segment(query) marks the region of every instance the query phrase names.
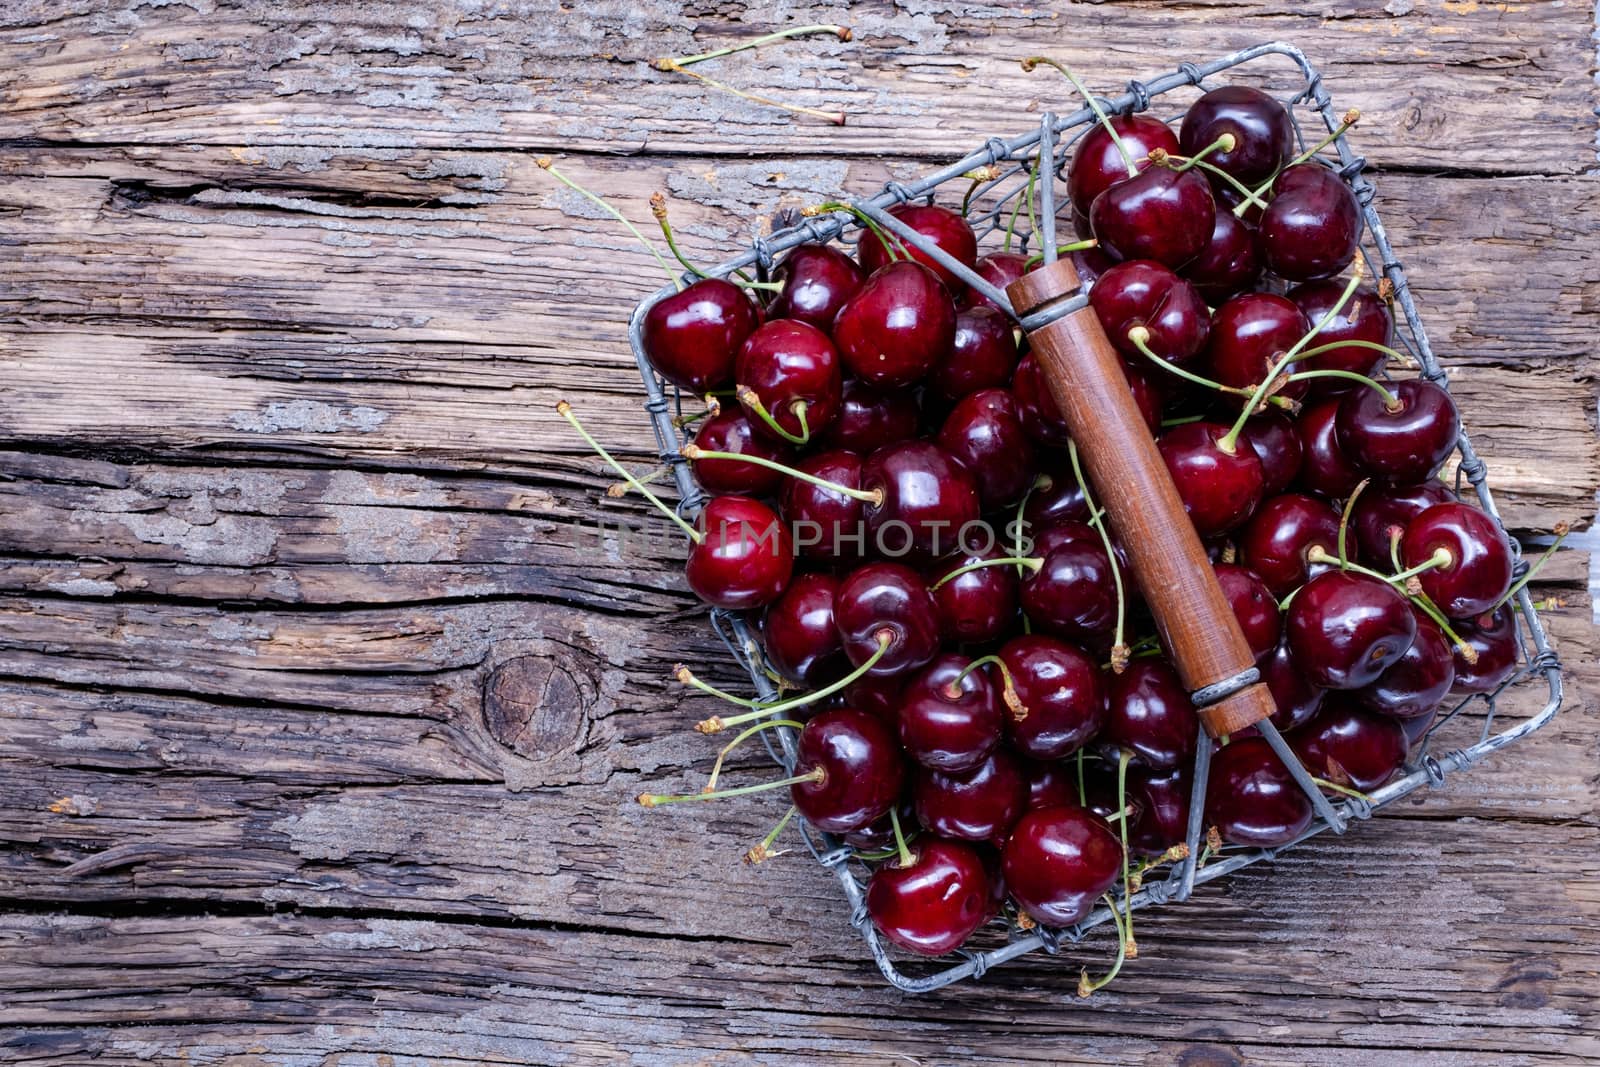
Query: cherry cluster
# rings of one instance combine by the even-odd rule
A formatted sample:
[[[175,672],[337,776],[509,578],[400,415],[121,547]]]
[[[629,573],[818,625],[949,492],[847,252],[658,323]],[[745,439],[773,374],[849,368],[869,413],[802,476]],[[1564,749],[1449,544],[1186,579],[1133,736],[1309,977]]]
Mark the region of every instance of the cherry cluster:
[[[705,734],[739,727],[702,794],[641,797],[647,806],[788,787],[797,814],[873,863],[866,906],[884,937],[914,953],[946,954],[1009,905],[1023,924],[1074,925],[1123,880],[1123,900],[1149,867],[1183,857],[1197,744],[1214,744],[1203,817],[1224,843],[1267,847],[1295,840],[1313,821],[1312,802],[1254,728],[1211,742],[1144,608],[1117,538],[1099,509],[1041,369],[1008,314],[943,264],[864,216],[855,255],[827,243],[795,247],[767,283],[704,277],[653,304],[642,323],[645,352],[662,379],[707,400],[684,454],[709,498],[691,526],[687,583],[708,605],[753,613],[769,671],[788,693],[771,702],[738,699],[679,667],[678,678],[739,708],[698,724]],[[1231,85],[1202,95],[1176,128],[1146,115],[1106,116],[1075,144],[1063,210],[1084,240],[1065,249],[1091,286],[1091,308],[1125,359],[1125,375],[1279,707],[1273,720],[1319,785],[1335,794],[1370,792],[1395,775],[1448,694],[1493,691],[1517,669],[1512,548],[1499,524],[1436,479],[1461,429],[1449,392],[1425,378],[1398,379],[1388,287],[1365,284],[1357,257],[1364,215],[1347,181],[1312,150],[1298,155],[1285,107],[1257,89]],[[962,212],[934,203],[901,203],[892,216],[1001,290],[1041,262],[1010,245],[985,251]],[[798,730],[798,760],[783,782],[716,791],[723,760],[744,739],[781,724]],[[1111,910],[1130,948],[1132,916]],[[785,820],[750,856],[768,857]]]

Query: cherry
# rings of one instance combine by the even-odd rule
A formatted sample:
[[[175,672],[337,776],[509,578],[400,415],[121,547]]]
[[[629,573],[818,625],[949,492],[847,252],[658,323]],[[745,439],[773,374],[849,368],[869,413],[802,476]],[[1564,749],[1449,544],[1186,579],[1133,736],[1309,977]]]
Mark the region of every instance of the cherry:
[[[1044,534],[1035,542],[1035,550],[1041,553],[1039,567],[1023,577],[1021,584],[1021,606],[1028,618],[1045,631],[1064,638],[1087,641],[1109,635],[1115,626],[1117,614],[1117,591],[1109,560],[1098,534],[1086,526],[1081,528],[1088,536],[1063,537],[1064,527],[1053,527],[1047,533],[1056,540],[1048,540]]]
[[[1180,143],[1183,154],[1192,155],[1212,144],[1225,134],[1234,136],[1234,148],[1208,153],[1207,161],[1252,188],[1271,178],[1294,156],[1294,130],[1287,109],[1268,94],[1249,86],[1229,85],[1208,91],[1190,106],[1180,128]]]
[[[1211,187],[1198,169],[1180,171],[1164,166],[1149,165],[1136,176],[1118,181],[1095,198],[1088,215],[1100,248],[1117,259],[1153,259],[1176,271],[1197,256],[1208,244],[1214,225],[1215,203]]]
[[[1194,756],[1198,724],[1196,710],[1174,669],[1163,660],[1143,658],[1132,661],[1121,674],[1113,674],[1107,680],[1108,714],[1099,736],[1101,742],[1131,752],[1136,764],[1162,771],[1170,770],[1189,763]]]
[[[1024,429],[1016,401],[1008,389],[987,388],[963,396],[946,418],[937,438],[939,446],[973,476],[983,511],[991,511],[1015,503],[1032,486],[1036,468],[1034,450]]]
[[[984,255],[975,262],[975,273],[998,289],[1002,291],[1028,271],[1028,258],[1025,254],[1001,251]],[[960,298],[962,306],[969,308],[985,307],[1002,312],[1001,308],[975,288],[968,287]]]
[[[873,273],[840,311],[833,328],[834,339],[845,366],[859,378],[882,389],[913,384],[944,359],[952,347],[957,317],[948,292],[934,272],[916,262],[894,262]]]
[[[1399,487],[1370,485],[1357,499],[1352,512],[1351,529],[1356,535],[1362,553],[1368,560],[1385,561],[1390,560],[1391,530],[1397,528],[1401,530],[1417,515],[1433,505],[1456,500],[1455,494],[1436,479],[1415,486]]]
[[[1079,749],[1097,733],[1106,718],[1106,699],[1098,668],[1088,656],[1073,646],[1043,634],[1017,636],[1000,649],[999,657],[1017,697],[1007,721],[1007,734],[1015,750],[1033,759],[1058,759]]]
[[[1293,660],[1286,643],[1280,643],[1268,656],[1258,661],[1264,683],[1268,686],[1277,708],[1270,720],[1279,731],[1291,730],[1309,720],[1320,707],[1326,691],[1311,683]]]
[[[1398,720],[1407,740],[1408,747],[1414,748],[1430,730],[1438,717],[1438,712],[1436,708],[1427,714],[1409,719]]]
[[[1306,582],[1311,575],[1320,571],[1325,565],[1310,563],[1307,557],[1312,547],[1319,547],[1331,556],[1336,554],[1340,514],[1321,500],[1301,494],[1284,494],[1264,501],[1239,538],[1240,560],[1263,580],[1273,595],[1281,599]]]
[[[780,463],[789,463],[793,460],[787,449],[773,442],[768,435],[758,435],[740,408],[724,408],[705,418],[694,438],[694,445],[706,451],[746,454]],[[708,493],[764,496],[774,493],[785,481],[784,473],[758,464],[722,459],[698,459],[691,464],[696,480]]]
[[[998,558],[1005,554],[998,546],[975,546],[983,549],[958,554],[942,565],[932,575],[942,634],[946,641],[959,644],[982,644],[999,640],[1016,621],[1018,598],[1018,579],[1014,567],[993,566],[967,571],[939,584],[939,579],[981,560]]]
[[[1129,824],[1129,849],[1146,856],[1160,855],[1186,838],[1192,785],[1191,770],[1186,766],[1179,766],[1164,772],[1134,765],[1128,767],[1127,782],[1129,793],[1138,798],[1139,816]]]
[[[1335,419],[1335,436],[1344,453],[1357,468],[1381,481],[1399,485],[1416,485],[1432,477],[1455,447],[1461,429],[1457,408],[1447,391],[1432,382],[1416,379],[1389,384],[1388,390],[1396,402],[1389,404],[1377,390],[1362,387],[1345,392]]]
[[[1084,521],[1062,519],[1044,526],[1036,532],[1033,538],[1033,551],[1042,556],[1059,547],[1071,544],[1086,544],[1104,550],[1104,543],[1097,529],[1087,523],[1087,514]],[[1120,543],[1114,530],[1108,531],[1119,566],[1125,571],[1129,569],[1126,551]]]
[[[873,715],[890,727],[891,731],[898,729],[898,709],[904,680],[903,676],[876,676],[868,674],[858,678],[845,688],[840,696],[835,698],[836,706],[857,708]]]
[[[1312,404],[1303,409],[1296,423],[1305,456],[1300,476],[1301,483],[1305,488],[1330,498],[1344,498],[1363,480],[1363,472],[1352,463],[1339,446],[1336,431],[1336,422],[1340,401],[1336,398]]]
[[[851,258],[835,246],[817,243],[805,243],[794,248],[774,271],[774,280],[783,285],[769,307],[771,317],[799,320],[825,331],[830,330],[839,311],[861,286],[866,275]]]
[[[1247,419],[1240,436],[1255,452],[1262,465],[1263,477],[1263,496],[1273,496],[1282,493],[1290,487],[1301,471],[1304,455],[1302,445],[1293,421],[1283,414],[1269,410]]]
[[[1263,261],[1270,272],[1291,281],[1305,281],[1334,276],[1350,264],[1356,254],[1363,227],[1362,211],[1353,191],[1335,172],[1318,163],[1303,163],[1285,169],[1273,183],[1273,196],[1261,217],[1258,238]]]
[[[1082,284],[1086,286],[1092,286],[1098,278],[1115,265],[1118,261],[1096,246],[1072,251],[1071,257]],[[1074,213],[1074,223],[1080,239],[1087,240],[1093,236],[1087,222]]]
[[[1282,628],[1281,614],[1276,599],[1261,578],[1248,568],[1238,564],[1218,563],[1213,568],[1223,592],[1230,604],[1254,656],[1258,662],[1277,648]]]
[[[1050,391],[1042,370],[1034,356],[1030,353],[1020,360],[1013,375],[1012,390],[1024,428],[1037,443],[1049,447],[1065,447],[1070,440],[1070,432]]]
[[[1514,560],[1506,534],[1497,521],[1485,513],[1461,502],[1446,502],[1426,509],[1407,523],[1400,547],[1401,559],[1409,569],[1436,558],[1445,559],[1445,563],[1416,575],[1423,592],[1450,618],[1467,618],[1491,611],[1510,587]]]
[[[1132,809],[1126,817],[1135,823],[1142,813],[1142,801],[1125,787],[1119,800],[1117,765],[1100,756],[1082,753],[1083,800],[1078,800],[1077,789],[1078,768],[1076,759],[1062,762],[1072,779],[1073,795],[1065,802],[1070,806],[1082,806],[1102,820],[1110,820],[1125,808]]]
[[[862,469],[861,488],[881,494],[881,505],[866,504],[865,523],[877,551],[886,555],[907,555],[920,559],[937,558],[958,549],[963,530],[980,518],[979,492],[971,474],[957,461],[936,445],[926,441],[910,441],[881,448],[867,459]]]
[[[1157,370],[1123,364],[1123,374],[1147,428],[1154,435],[1160,432],[1163,416],[1164,394],[1157,380]]]
[[[898,563],[878,562],[861,565],[843,579],[834,597],[834,615],[846,655],[854,666],[860,667],[882,648],[883,652],[868,674],[884,676],[904,674],[931,661],[939,648],[939,629],[936,604],[925,583],[915,571]],[[881,639],[887,634],[887,646]]]
[[[1297,306],[1284,297],[1269,293],[1244,293],[1225,302],[1214,314],[1205,354],[1211,377],[1223,385],[1238,389],[1255,390],[1281,357],[1309,331],[1309,325]],[[1305,395],[1306,382],[1291,382],[1278,389],[1278,395],[1294,398]]]
[[[968,657],[947,653],[940,656],[912,678],[903,691],[898,716],[898,737],[907,756],[922,766],[933,770],[968,771],[983,762],[1000,741],[1004,727],[1000,699],[984,666],[967,672]]]
[[[849,708],[827,710],[810,719],[799,733],[794,773],[798,776],[816,774],[815,780],[799,781],[790,787],[792,800],[801,815],[814,827],[825,833],[843,833],[861,829],[887,813],[898,797],[903,779],[903,763],[893,736],[881,720],[869,713]]]
[[[1328,689],[1353,689],[1368,685],[1399,660],[1416,636],[1416,619],[1408,601],[1387,582],[1352,571],[1329,570],[1309,580],[1295,595],[1286,615],[1286,637],[1293,659],[1312,683]]]
[[[823,435],[823,440],[828,448],[843,449],[865,455],[885,445],[916,436],[920,422],[920,412],[914,395],[907,390],[895,389],[880,391],[853,378],[845,381],[837,416]]]
[[[739,352],[735,370],[739,400],[758,433],[804,443],[812,432],[825,429],[836,416],[841,399],[842,381],[838,354],[825,333],[815,327],[799,321],[778,319],[767,322],[750,335]],[[765,411],[782,431],[777,433],[759,415]]]
[[[840,835],[844,843],[863,851],[878,851],[895,845],[894,824],[891,814],[887,813],[864,827]],[[903,792],[892,811],[903,824],[912,823],[914,816],[909,800]],[[851,705],[844,704],[839,706],[846,707]]]
[[[1492,611],[1454,625],[1458,635],[1473,651],[1476,658],[1469,664],[1459,649],[1454,650],[1455,691],[1465,693],[1492,693],[1516,674],[1519,661],[1518,626],[1512,605],[1508,603]]]
[[[1311,825],[1314,807],[1263,737],[1237,738],[1216,752],[1212,758],[1206,790],[1206,818],[1228,843],[1247,846],[1274,847],[1293,841]]]
[[[954,400],[983,389],[1008,385],[1018,360],[1018,350],[1012,320],[991,306],[985,305],[957,312],[955,333],[950,353],[929,372],[926,387],[946,399]]]
[[[1092,126],[1079,140],[1067,173],[1069,202],[1079,216],[1087,218],[1094,200],[1110,186],[1129,177],[1129,160],[1142,160],[1158,149],[1169,154],[1179,154],[1179,138],[1166,124],[1152,115],[1110,115],[1109,122],[1122,142],[1121,149],[1103,124]]]
[[[1070,763],[1059,761],[1029,761],[1024,761],[1024,768],[1028,783],[1029,793],[1026,807],[1029,811],[1048,806],[1079,803],[1079,798],[1076,774]]]
[[[787,529],[772,510],[757,500],[735,496],[714,497],[705,507],[697,524],[702,539],[692,546],[685,570],[688,585],[700,598],[712,606],[733,610],[746,610],[762,606],[778,597],[790,581],[793,565],[793,546]]]
[[[890,208],[889,213],[968,268],[974,267],[977,259],[977,241],[973,229],[958,212],[938,205],[904,203]],[[907,255],[932,271],[950,293],[961,293],[966,284],[953,273],[907,241],[902,241],[894,234],[889,235],[891,246],[887,247],[874,231],[869,228],[862,231],[858,247],[858,257],[863,268],[870,273],[877,271],[894,261],[894,257]]]
[[[1369,711],[1400,719],[1411,719],[1431,713],[1447,695],[1455,683],[1455,671],[1452,646],[1435,623],[1424,614],[1416,614],[1417,630],[1412,644],[1397,662],[1370,684],[1350,693],[1355,702]]]
[[[1020,907],[1036,921],[1052,927],[1072,926],[1085,918],[1120,875],[1124,857],[1120,841],[1102,820],[1083,808],[1071,805],[1042,808],[1022,816],[1003,848],[1002,867],[1010,894]]]
[[[1027,807],[1028,785],[1022,765],[1003,748],[997,748],[977,767],[960,772],[920,769],[914,774],[912,788],[913,801],[918,821],[927,829],[942,836],[971,841],[1002,842]]]
[[[891,860],[878,867],[869,878],[865,907],[885,939],[900,947],[922,955],[935,956],[954,951],[984,923],[989,916],[991,885],[984,861],[972,847],[958,842],[924,837],[909,849],[910,862]]]
[[[1192,285],[1161,264],[1150,260],[1131,260],[1113,266],[1097,279],[1090,292],[1090,303],[1111,342],[1126,356],[1135,362],[1144,358],[1140,348],[1127,337],[1131,328],[1144,327],[1147,348],[1162,359],[1181,365],[1191,362],[1204,345],[1209,331],[1209,310]]]
[[[1314,718],[1289,736],[1291,746],[1306,768],[1316,777],[1365,793],[1383,785],[1403,764],[1408,746],[1405,733],[1395,719],[1370,713],[1341,697],[1328,702]]]
[[[1252,288],[1260,277],[1261,269],[1254,227],[1238,218],[1220,201],[1215,212],[1212,233],[1207,243],[1198,256],[1184,267],[1182,273],[1205,301],[1213,306],[1220,306],[1229,299]]]
[[[1393,319],[1387,305],[1370,286],[1362,285],[1355,290],[1342,309],[1325,324],[1311,343],[1313,348],[1337,345],[1299,362],[1300,369],[1317,370],[1333,369],[1374,377],[1384,362],[1385,354],[1375,349],[1346,342],[1356,341],[1388,347],[1393,342]],[[1320,322],[1338,303],[1346,286],[1341,280],[1324,280],[1305,283],[1289,291],[1288,295],[1310,322]],[[1314,392],[1326,395],[1350,389],[1355,383],[1339,378],[1319,379],[1312,387]]]
[[[834,618],[834,600],[839,582],[834,576],[822,573],[795,574],[783,593],[766,608],[762,625],[763,645],[768,662],[780,675],[792,681],[815,686],[842,675],[848,666]]]
[[[760,312],[743,290],[722,279],[703,279],[655,303],[646,313],[642,329],[642,346],[652,367],[667,381],[698,394],[725,386],[733,380],[736,357],[741,347],[761,323]]]
[[[1066,473],[1046,476],[1048,484],[1040,485],[1029,495],[1023,509],[1023,521],[1029,529],[1038,530],[1063,522],[1087,523],[1091,515],[1083,490],[1069,468]]]
[[[807,558],[822,561],[859,558],[865,547],[864,504],[861,500],[798,478],[789,478],[784,486],[781,509],[798,551]],[[817,453],[800,462],[796,469],[826,481],[851,489],[861,488],[862,460],[854,452],[837,450]]]
[[[1231,454],[1220,444],[1230,435],[1230,428],[1219,423],[1194,422],[1172,427],[1156,442],[1190,519],[1203,538],[1228,532],[1247,521],[1261,503],[1264,479],[1261,463],[1253,449],[1242,444],[1234,444]]]

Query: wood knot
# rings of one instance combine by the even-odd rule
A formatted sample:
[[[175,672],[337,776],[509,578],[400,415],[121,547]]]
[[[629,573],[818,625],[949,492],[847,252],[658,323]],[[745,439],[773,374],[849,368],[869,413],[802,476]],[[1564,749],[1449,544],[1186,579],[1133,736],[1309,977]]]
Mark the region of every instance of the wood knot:
[[[545,759],[573,751],[579,742],[592,698],[589,687],[582,685],[573,671],[553,657],[524,655],[506,661],[495,667],[483,685],[483,713],[486,726],[499,743],[520,756],[531,759]]]

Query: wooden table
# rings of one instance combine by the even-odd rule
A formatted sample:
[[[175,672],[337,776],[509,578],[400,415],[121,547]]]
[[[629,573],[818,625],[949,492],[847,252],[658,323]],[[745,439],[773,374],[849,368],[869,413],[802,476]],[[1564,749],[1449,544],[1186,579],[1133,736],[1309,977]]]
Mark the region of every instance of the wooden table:
[[[825,875],[801,855],[746,869],[737,858],[765,830],[776,804],[646,813],[631,802],[641,788],[696,786],[711,747],[687,728],[708,706],[667,680],[680,659],[736,685],[666,546],[654,554],[597,537],[595,522],[648,521],[637,504],[602,499],[608,477],[552,413],[566,396],[632,461],[649,462],[623,321],[661,274],[624,234],[534,166],[545,152],[646,224],[650,192],[667,191],[690,254],[710,261],[761,231],[773,211],[911,175],[1071,102],[1058,78],[1019,71],[1017,58],[1044,51],[1091,73],[1100,88],[1269,37],[1297,40],[1325,68],[1337,102],[1367,115],[1355,138],[1515,530],[1590,516],[1600,468],[1592,425],[1600,287],[1591,4],[1427,0],[892,7],[783,9],[795,21],[850,21],[858,42],[794,42],[709,69],[728,82],[850,112],[846,128],[790,117],[652,70],[649,60],[769,29],[743,6],[618,2],[192,3],[11,0],[0,19],[0,1060],[33,1064],[814,1063],[1540,1063],[1600,1056],[1600,837],[1596,814],[1595,645],[1581,553],[1563,554],[1538,585],[1572,682],[1570,710],[1536,739],[1340,840],[1323,839],[1141,922],[1142,957],[1091,1003],[1072,997],[1077,966],[1106,958],[1104,939],[918,1000],[889,991],[867,962]]]

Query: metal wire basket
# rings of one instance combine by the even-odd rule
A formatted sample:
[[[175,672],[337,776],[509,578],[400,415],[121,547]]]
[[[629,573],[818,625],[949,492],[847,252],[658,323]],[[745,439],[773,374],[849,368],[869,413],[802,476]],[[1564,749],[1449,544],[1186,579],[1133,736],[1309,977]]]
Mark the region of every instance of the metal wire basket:
[[[1149,881],[1123,905],[1134,909],[1188,898],[1194,887],[1270,858],[1325,830],[1342,835],[1349,823],[1479,762],[1483,757],[1522,738],[1553,719],[1562,704],[1561,668],[1525,587],[1515,596],[1520,618],[1518,671],[1495,692],[1471,696],[1444,710],[1408,756],[1404,775],[1366,796],[1329,801],[1297,762],[1288,767],[1314,801],[1315,817],[1309,828],[1292,842],[1273,848],[1227,847],[1203,867],[1199,862],[1210,745],[1197,745],[1187,837],[1189,856],[1162,881]],[[886,212],[894,204],[923,198],[979,168],[997,166],[1000,175],[966,189],[967,217],[981,241],[1017,215],[1031,173],[1038,167],[1041,233],[1017,233],[1023,252],[1031,241],[1054,243],[1054,181],[1061,178],[1066,151],[1096,120],[1087,106],[1065,117],[1043,114],[1038,130],[1007,140],[992,137],[980,150],[913,183],[888,183],[882,192],[853,206],[953,271],[1004,309],[1011,306],[1003,294]],[[900,969],[866,913],[862,866],[834,836],[802,828],[808,849],[837,878],[856,926],[886,980],[904,992],[928,992],[968,977],[981,977],[989,968],[1036,950],[1052,954],[1113,917],[1108,907],[1100,907],[1074,927],[1021,929],[1007,922],[1004,942],[984,950],[958,950],[945,965],[922,963],[914,975]],[[1123,95],[1101,102],[1108,113],[1148,112],[1164,94],[1201,87],[1207,78],[1258,60],[1287,59],[1293,70],[1261,71],[1289,110],[1301,147],[1308,143],[1301,121],[1316,119],[1331,135],[1340,125],[1319,73],[1296,46],[1274,41],[1253,46],[1202,64],[1189,63],[1147,82],[1131,81]],[[1417,360],[1423,377],[1448,389],[1447,379],[1426,338],[1406,278],[1374,203],[1375,187],[1363,174],[1365,163],[1339,135],[1334,141],[1339,173],[1356,194],[1367,224],[1362,250],[1372,277],[1388,278],[1401,314],[1396,324],[1397,344]],[[645,403],[663,462],[670,466],[684,515],[694,516],[705,500],[681,451],[688,434],[673,423],[682,398],[651,369],[642,346],[642,323],[650,305],[676,291],[671,285],[642,301],[632,317],[629,335],[648,398]],[[750,251],[707,272],[719,277],[747,269],[766,281],[778,255],[804,242],[854,241],[862,227],[852,217],[844,213],[799,221],[754,242]],[[712,627],[748,675],[759,700],[776,698],[749,621],[737,613],[712,610]],[[1464,429],[1458,441],[1457,489],[1469,482],[1484,510],[1500,521],[1484,468]],[[779,727],[761,734],[772,756],[787,771],[795,762],[795,732]],[[1431,751],[1444,728],[1473,729],[1477,739],[1434,755]],[[1541,675],[1547,698],[1538,710],[1519,716],[1511,705],[1531,706],[1537,687],[1518,685]],[[1528,567],[1514,538],[1518,575]],[[1496,719],[1517,718],[1513,725],[1494,733]]]

